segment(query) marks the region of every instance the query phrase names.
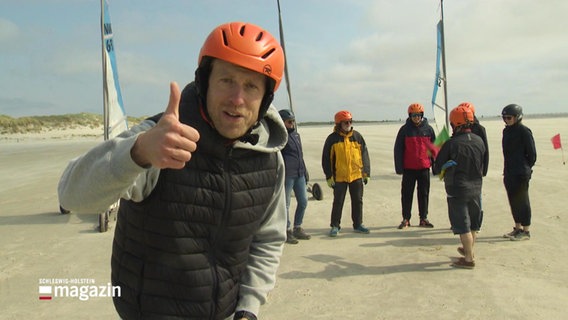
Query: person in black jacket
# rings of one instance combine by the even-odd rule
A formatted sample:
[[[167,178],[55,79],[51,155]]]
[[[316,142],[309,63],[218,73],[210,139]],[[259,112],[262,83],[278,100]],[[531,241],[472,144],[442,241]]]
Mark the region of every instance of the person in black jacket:
[[[487,136],[485,126],[481,125],[475,113],[475,106],[470,102],[463,102],[458,106],[463,106],[470,109],[472,111],[474,119],[470,127],[471,132],[479,136],[483,141],[486,151],[483,161],[484,168],[483,175],[484,178],[487,175],[489,163],[489,149],[487,140]],[[484,213],[482,202],[482,196],[480,193],[481,217],[481,221],[483,221],[483,217]]]
[[[312,237],[304,231],[302,226],[304,215],[308,204],[307,191],[308,172],[303,157],[303,150],[300,136],[296,128],[295,117],[291,110],[281,109],[279,113],[286,127],[288,134],[288,140],[286,145],[281,152],[284,159],[286,170],[285,187],[286,205],[288,221],[287,222],[287,238],[286,242],[290,244],[297,244],[299,240],[308,240]],[[293,230],[291,226],[289,211],[292,191],[293,191],[297,202],[293,223]]]
[[[536,161],[537,156],[535,144],[531,130],[521,123],[523,115],[521,106],[514,104],[508,104],[502,111],[502,118],[506,125],[503,130],[502,145],[504,160],[504,183],[515,225],[512,232],[503,235],[503,237],[508,238],[514,241],[530,239],[530,229],[532,215],[528,191],[533,167]]]
[[[411,103],[408,108],[408,117],[405,124],[399,130],[395,141],[394,150],[394,161],[396,174],[402,175],[401,192],[402,214],[402,221],[397,229],[407,229],[410,225],[411,213],[414,191],[417,184],[417,198],[419,215],[420,219],[419,226],[429,228],[435,227],[428,221],[428,207],[430,184],[430,168],[433,162],[433,154],[435,151],[432,147],[436,137],[433,128],[429,125],[427,120],[424,116],[424,106],[418,103]]]
[[[454,132],[451,139],[444,143],[435,160],[435,172],[440,172],[444,180],[447,197],[449,219],[453,233],[459,235],[462,247],[458,247],[458,251],[463,257],[453,262],[452,266],[462,268],[471,268],[475,266],[473,250],[477,235],[481,227],[481,206],[480,199],[484,166],[483,160],[487,151],[481,138],[471,132],[471,126],[474,120],[473,113],[470,109],[459,105],[450,112],[450,122]]]
[[[489,160],[489,150],[488,146],[486,130],[484,126],[480,124],[475,112],[475,106],[470,102],[463,102],[458,106],[463,106],[470,109],[472,111],[474,119],[470,127],[471,132],[479,136],[482,140],[486,149],[486,152],[483,160],[484,166],[483,176],[485,177],[487,175]]]

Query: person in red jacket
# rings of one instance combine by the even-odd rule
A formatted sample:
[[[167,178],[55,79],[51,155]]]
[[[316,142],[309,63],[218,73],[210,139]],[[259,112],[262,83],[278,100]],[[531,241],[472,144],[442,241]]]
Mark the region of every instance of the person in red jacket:
[[[430,184],[430,169],[432,165],[434,151],[432,146],[436,138],[435,132],[424,116],[424,108],[422,104],[418,103],[411,103],[408,108],[408,117],[405,124],[400,128],[395,141],[394,150],[394,156],[395,170],[396,174],[402,175],[401,193],[402,213],[403,219],[397,229],[407,229],[410,225],[411,213],[414,191],[417,184],[417,197],[420,221],[419,227],[434,228],[427,218],[428,214],[428,207]]]

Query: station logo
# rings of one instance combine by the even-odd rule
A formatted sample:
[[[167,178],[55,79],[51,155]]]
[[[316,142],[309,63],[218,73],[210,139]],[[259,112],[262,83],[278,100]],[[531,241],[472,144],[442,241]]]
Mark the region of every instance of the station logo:
[[[96,285],[95,280],[93,279],[79,278],[65,278],[61,279],[53,278],[41,278],[39,281],[39,300],[44,301],[52,301],[50,300],[65,298],[78,299],[82,301],[87,301],[93,298],[106,298],[121,297],[121,286],[112,286],[109,282],[105,285]]]

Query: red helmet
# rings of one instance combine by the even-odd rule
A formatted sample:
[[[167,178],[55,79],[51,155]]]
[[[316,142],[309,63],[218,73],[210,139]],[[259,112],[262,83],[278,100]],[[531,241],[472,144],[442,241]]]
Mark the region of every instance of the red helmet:
[[[335,121],[335,124],[338,124],[342,122],[343,121],[352,120],[352,116],[350,112],[345,110],[344,110],[337,112],[334,117]]]
[[[468,102],[463,102],[457,107],[462,106],[468,108],[472,111],[473,114],[475,114],[475,107],[472,103]]]
[[[198,63],[201,64],[203,57],[207,56],[220,59],[265,75],[272,79],[275,83],[273,91],[276,91],[281,81],[284,70],[284,53],[282,48],[278,41],[267,31],[253,24],[241,22],[233,22],[219,25],[213,30],[205,41],[199,54]]]
[[[413,103],[409,105],[408,110],[408,114],[417,113],[424,113],[424,108],[422,104],[418,103]]]
[[[468,125],[474,122],[474,115],[471,109],[471,108],[461,105],[459,105],[459,106],[453,109],[450,113],[450,122],[453,128],[459,127],[464,125]]]

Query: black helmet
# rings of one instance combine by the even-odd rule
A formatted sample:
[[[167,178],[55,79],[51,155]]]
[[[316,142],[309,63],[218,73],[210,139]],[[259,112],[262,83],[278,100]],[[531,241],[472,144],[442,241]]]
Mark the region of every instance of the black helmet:
[[[289,110],[287,109],[283,109],[279,111],[280,116],[282,119],[284,121],[292,119],[295,119],[295,117],[293,113]]]
[[[510,104],[506,106],[505,106],[502,111],[502,116],[509,115],[509,116],[513,116],[517,118],[517,121],[522,119],[523,114],[522,109],[522,107],[516,104]]]

